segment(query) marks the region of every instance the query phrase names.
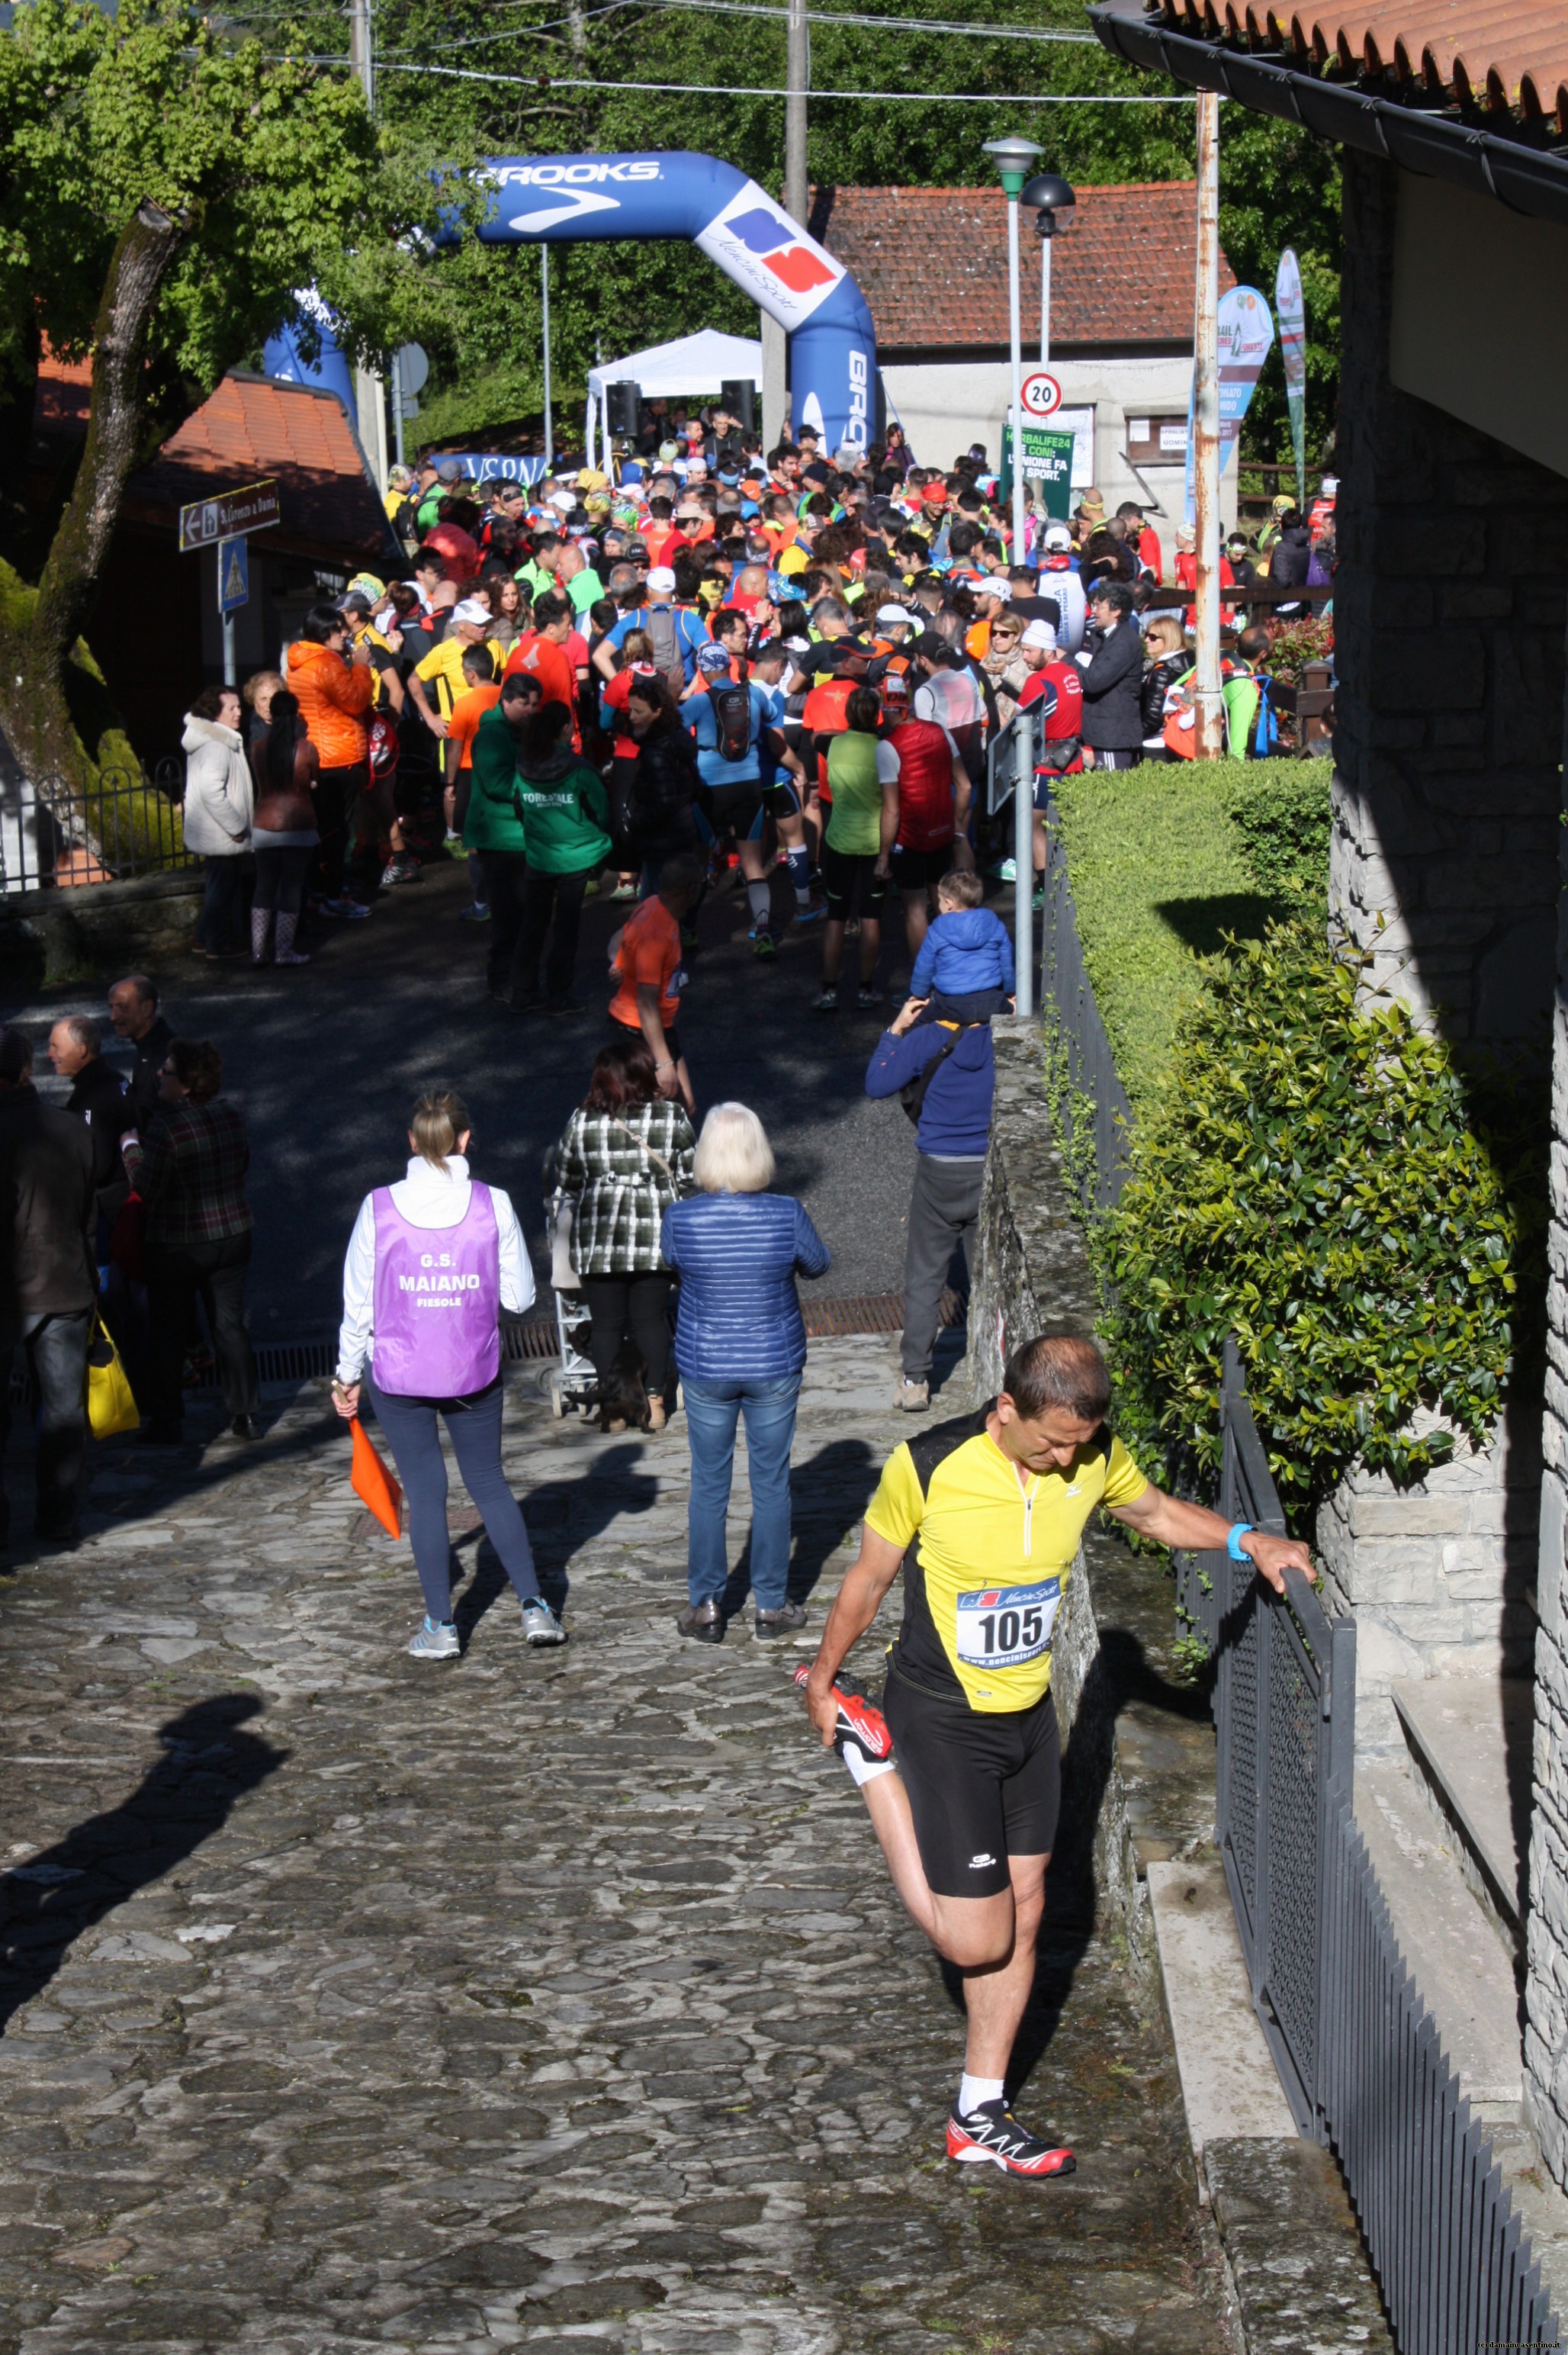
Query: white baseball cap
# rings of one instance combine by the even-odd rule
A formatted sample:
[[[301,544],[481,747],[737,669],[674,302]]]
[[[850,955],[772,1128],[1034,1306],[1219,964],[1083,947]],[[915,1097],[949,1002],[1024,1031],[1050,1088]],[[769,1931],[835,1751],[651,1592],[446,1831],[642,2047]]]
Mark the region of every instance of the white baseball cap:
[[[1070,549],[1072,542],[1070,528],[1064,523],[1057,521],[1048,525],[1044,536],[1044,545],[1048,549],[1058,550]]]
[[[899,625],[916,626],[916,618],[899,603],[890,603],[876,609],[875,619],[879,625],[893,626]]]
[[[486,602],[474,598],[467,598],[457,603],[451,611],[450,618],[453,623],[478,625],[488,625],[493,617]]]
[[[1049,623],[1040,619],[1032,620],[1023,632],[1021,643],[1025,646],[1044,649],[1054,652],[1057,646],[1056,634]]]
[[[970,593],[977,598],[990,595],[1002,602],[1010,601],[1012,593],[1011,584],[1005,580],[994,574],[983,575],[973,582]]]
[[[675,575],[672,568],[658,566],[650,569],[646,578],[646,584],[649,591],[657,596],[672,593],[675,587]]]

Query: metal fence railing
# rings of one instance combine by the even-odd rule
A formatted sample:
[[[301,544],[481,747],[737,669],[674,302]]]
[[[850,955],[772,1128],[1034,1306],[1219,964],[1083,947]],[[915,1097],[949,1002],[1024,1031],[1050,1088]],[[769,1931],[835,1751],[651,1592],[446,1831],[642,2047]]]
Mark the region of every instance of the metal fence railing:
[[[36,783],[14,776],[0,791],[0,892],[13,894],[42,889],[80,886],[195,867],[201,862],[184,847],[180,809],[169,787],[179,784],[177,764],[160,763],[156,780],[138,771],[104,768],[91,784],[78,787],[56,780]],[[174,766],[172,780],[164,773]]]
[[[1183,1559],[1179,1570],[1181,1604],[1218,1656],[1214,1700],[1217,1742],[1216,1829],[1256,2009],[1299,2127],[1336,2152],[1361,2223],[1401,2355],[1473,2355],[1477,2346],[1557,2347],[1558,2333],[1532,2254],[1489,2149],[1405,1964],[1352,1811],[1356,1637],[1353,1619],[1328,1616],[1306,1579],[1289,1572],[1284,1598],[1224,1551]],[[1231,1340],[1226,1344],[1220,1403],[1224,1448],[1220,1512],[1281,1533],[1284,1518]]]
[[[1127,1177],[1127,1149],[1132,1121],[1130,1105],[1117,1068],[1085,963],[1059,824],[1054,811],[1047,813],[1040,1001],[1043,1021],[1064,1055],[1068,1088],[1059,1095],[1055,1109],[1070,1150],[1080,1123],[1090,1124],[1093,1150],[1092,1187],[1095,1209],[1105,1209],[1118,1200]]]

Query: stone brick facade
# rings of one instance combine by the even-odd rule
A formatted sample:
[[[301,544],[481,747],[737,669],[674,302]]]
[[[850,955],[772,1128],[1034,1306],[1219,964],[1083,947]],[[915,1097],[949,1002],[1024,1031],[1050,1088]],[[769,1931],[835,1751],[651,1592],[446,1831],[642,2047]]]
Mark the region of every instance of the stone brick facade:
[[[1550,1050],[1561,818],[1565,623],[1568,619],[1568,482],[1393,384],[1388,364],[1397,175],[1372,157],[1346,151],[1343,156],[1345,246],[1336,625],[1339,672],[1330,878],[1330,914],[1345,938],[1368,954],[1367,987],[1393,992],[1467,1047],[1544,1060]],[[1359,1616],[1358,1746],[1383,1749],[1398,1740],[1387,1689],[1395,1675],[1490,1675],[1528,1666],[1540,1485],[1535,1407],[1520,1401],[1492,1449],[1461,1457],[1411,1492],[1363,1474],[1347,1480],[1320,1517],[1318,1535],[1337,1598]]]
[[[1393,990],[1467,1043],[1548,1053],[1553,986],[1568,560],[1568,481],[1393,385],[1388,371],[1396,176],[1392,167],[1349,150],[1342,155],[1345,244],[1335,601],[1338,678],[1330,907],[1349,939],[1370,954],[1369,985]]]

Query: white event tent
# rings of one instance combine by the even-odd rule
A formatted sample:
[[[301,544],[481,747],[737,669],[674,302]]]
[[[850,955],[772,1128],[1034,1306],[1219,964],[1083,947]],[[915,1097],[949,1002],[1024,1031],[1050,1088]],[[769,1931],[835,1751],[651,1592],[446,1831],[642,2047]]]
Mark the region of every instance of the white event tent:
[[[716,395],[723,382],[749,378],[760,392],[762,382],[762,348],[760,341],[726,335],[708,329],[596,367],[588,372],[586,430],[588,464],[592,468],[599,463],[596,452],[600,435],[607,454],[611,444],[603,406],[609,383],[635,381],[645,399],[691,399],[700,395]]]

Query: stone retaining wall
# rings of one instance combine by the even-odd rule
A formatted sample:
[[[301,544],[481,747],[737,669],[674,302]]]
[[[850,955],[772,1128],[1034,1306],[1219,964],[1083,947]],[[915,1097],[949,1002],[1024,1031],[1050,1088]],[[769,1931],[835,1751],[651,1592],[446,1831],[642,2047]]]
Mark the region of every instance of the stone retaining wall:
[[[0,898],[0,967],[49,986],[83,977],[96,978],[156,963],[189,943],[205,890],[200,867],[132,879],[36,890]]]
[[[969,1395],[976,1405],[997,1391],[1008,1350],[1039,1333],[1094,1334],[1096,1296],[1082,1227],[1072,1207],[1072,1187],[1046,1106],[1042,1036],[1036,1024],[1014,1019],[995,1021],[996,1098],[972,1269],[966,1369]],[[1146,1892],[1139,1873],[1116,1738],[1116,1678],[1095,1673],[1100,1651],[1100,1622],[1090,1569],[1080,1551],[1057,1624],[1052,1679],[1066,1753],[1063,1846],[1076,1837],[1091,1845],[1095,1884],[1120,1911],[1135,1961],[1145,1972],[1156,1966]],[[1081,1819],[1072,1822],[1075,1794]]]

